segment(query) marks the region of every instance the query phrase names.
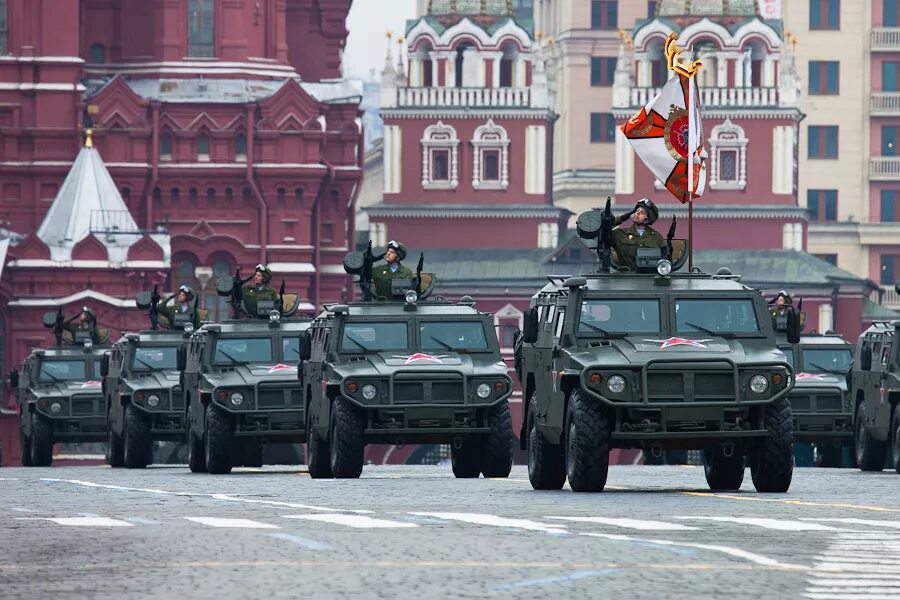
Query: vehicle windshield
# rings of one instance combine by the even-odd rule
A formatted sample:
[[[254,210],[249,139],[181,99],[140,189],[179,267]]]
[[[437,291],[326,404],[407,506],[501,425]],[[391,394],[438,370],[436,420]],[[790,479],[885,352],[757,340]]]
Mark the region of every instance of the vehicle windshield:
[[[850,369],[851,353],[849,349],[811,348],[809,349],[801,349],[801,355],[803,371],[808,372],[830,373],[837,374],[844,374]]]
[[[752,298],[718,299],[709,298],[699,299],[688,299],[682,298],[675,301],[676,320],[676,332],[696,332],[719,336],[730,336],[736,334],[754,334],[759,333],[759,326]]]
[[[344,325],[341,341],[341,350],[352,352],[390,350],[402,350],[408,348],[408,331],[406,322],[351,322]]]
[[[102,378],[101,371],[101,360],[94,360],[91,367],[93,375],[92,376],[93,379],[98,380]]]
[[[660,331],[660,304],[658,299],[589,299],[582,302],[581,312],[578,333],[592,335],[615,333],[627,334],[632,333],[655,333]]]
[[[216,343],[213,364],[220,365],[230,365],[237,364],[269,362],[273,360],[273,354],[272,339],[267,337],[260,338],[219,338]]]
[[[486,350],[488,346],[483,323],[479,321],[421,321],[420,326],[420,349],[425,350]]]
[[[42,382],[69,381],[84,381],[86,378],[84,358],[77,360],[42,360],[39,372],[38,380]]]
[[[794,367],[793,354],[793,349],[789,346],[785,347],[778,347],[784,354],[786,361],[792,368]]]
[[[300,344],[299,337],[282,338],[282,358],[286,361],[295,361],[299,360],[299,346]]]
[[[177,368],[177,352],[178,348],[174,346],[168,347],[137,347],[134,352],[132,363],[132,370],[137,371],[148,371],[173,370]]]

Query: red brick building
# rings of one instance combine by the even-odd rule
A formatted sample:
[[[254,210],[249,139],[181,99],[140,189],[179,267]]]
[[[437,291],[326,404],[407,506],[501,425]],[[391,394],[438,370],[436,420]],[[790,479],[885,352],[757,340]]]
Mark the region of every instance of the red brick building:
[[[51,344],[52,336],[41,325],[40,314],[61,304],[69,313],[86,304],[115,332],[144,327],[144,318],[133,307],[133,295],[155,282],[170,289],[185,282],[199,289],[214,318],[225,315],[209,281],[240,266],[247,271],[264,261],[300,295],[308,312],[323,301],[347,298],[350,286],[341,266],[354,229],[354,205],[362,174],[362,138],[358,89],[341,79],[340,54],[347,34],[345,23],[351,0],[167,0],[162,2],[87,0],[0,0],[7,28],[0,32],[0,222],[0,286],[0,367],[3,373],[20,364],[31,347]],[[6,385],[0,392],[0,435],[9,461],[16,458],[14,402]],[[69,211],[61,236],[54,237],[41,227],[52,204],[89,208]],[[107,169],[112,186],[101,186],[110,203],[84,203],[99,173]],[[88,125],[93,128],[93,146],[82,167],[72,170]],[[59,189],[70,170],[85,187],[76,195]],[[49,220],[58,230],[61,218]]]

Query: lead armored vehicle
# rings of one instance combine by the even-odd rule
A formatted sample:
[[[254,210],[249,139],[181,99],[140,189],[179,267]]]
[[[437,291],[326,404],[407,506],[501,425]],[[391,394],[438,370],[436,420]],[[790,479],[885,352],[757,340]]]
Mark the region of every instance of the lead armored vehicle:
[[[182,385],[188,432],[189,466],[192,472],[229,473],[234,466],[262,466],[266,445],[278,442],[302,443],[306,441],[304,403],[296,366],[300,358],[301,336],[309,327],[309,319],[292,319],[299,305],[297,294],[281,293],[276,301],[260,300],[255,302],[256,313],[249,315],[240,296],[239,275],[235,279],[223,278],[216,284],[220,294],[231,296],[236,318],[215,324],[205,324],[192,334],[186,348],[178,353],[178,367],[182,372]]]
[[[660,449],[703,449],[706,479],[711,489],[738,490],[744,478],[747,457],[757,491],[784,492],[790,485],[793,467],[793,421],[787,397],[793,386],[793,370],[778,347],[767,307],[761,295],[728,273],[677,272],[685,261],[687,242],[673,239],[674,227],[664,248],[641,248],[636,251],[637,272],[617,270],[617,257],[609,250],[613,216],[608,208],[581,214],[577,222],[579,236],[596,244],[601,270],[588,275],[555,277],[533,296],[515,352],[516,368],[527,404],[520,440],[528,453],[529,478],[534,489],[560,489],[567,478],[573,491],[602,491],[606,483],[610,448],[639,448],[657,456]],[[797,328],[793,325],[792,342],[797,340]]]
[[[307,417],[309,473],[313,477],[358,478],[362,472],[365,444],[409,444],[432,443],[451,444],[451,464],[456,477],[507,477],[511,469],[513,434],[508,399],[512,390],[490,315],[477,311],[471,298],[465,297],[457,303],[427,300],[435,283],[431,274],[423,274],[421,257],[415,280],[393,279],[392,297],[377,301],[370,296],[371,248],[364,259],[363,253],[350,253],[345,260],[346,271],[359,275],[365,301],[346,305],[331,305],[314,320],[309,330],[310,352],[302,363],[302,377],[308,409]]]
[[[51,466],[53,458],[53,445],[57,442],[101,442],[106,440],[106,414],[101,388],[100,367],[101,357],[108,347],[109,331],[90,320],[78,325],[73,319],[64,319],[61,309],[56,313],[45,313],[43,320],[45,327],[53,328],[57,343],[55,347],[44,349],[34,349],[24,362],[21,374],[15,369],[10,374],[10,385],[14,388],[19,409],[19,432],[23,466]],[[94,313],[86,308],[78,315]]]
[[[847,382],[854,347],[835,334],[803,334],[796,345],[788,345],[785,337],[779,336],[779,345],[795,372],[795,385],[788,397],[794,420],[794,439],[813,445],[818,467],[842,467],[844,448],[852,448],[853,432],[853,414]]]
[[[145,292],[137,296],[137,307],[148,309],[152,329],[138,333],[127,333],[104,355],[101,362],[102,385],[107,411],[107,429],[108,437],[107,460],[111,467],[143,468],[152,462],[152,450],[154,441],[183,442],[186,433],[184,397],[177,362],[178,350],[185,346],[190,335],[207,316],[207,310],[195,307],[191,314],[177,315],[172,319],[159,313],[160,300],[155,289],[152,294]]]
[[[900,473],[900,382],[900,359],[897,341],[900,330],[900,321],[875,323],[860,335],[856,348],[851,379],[851,397],[854,403],[854,441],[855,457],[859,468],[864,471],[881,471],[884,467],[888,447],[890,447],[896,471]]]

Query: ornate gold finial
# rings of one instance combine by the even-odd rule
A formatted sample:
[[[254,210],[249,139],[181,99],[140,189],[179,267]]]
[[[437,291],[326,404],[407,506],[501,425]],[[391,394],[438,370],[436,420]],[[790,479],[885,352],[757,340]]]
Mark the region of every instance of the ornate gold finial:
[[[543,31],[540,31],[536,32],[535,36],[538,42],[541,42],[544,36],[544,32]]]
[[[547,42],[550,47],[552,47],[555,45],[555,41],[553,37],[551,36],[552,37],[548,37]]]
[[[84,147],[87,148],[93,148],[92,135],[92,129],[88,127],[85,131],[85,140]]]
[[[790,43],[792,47],[796,47],[798,41],[796,37],[791,31],[786,31],[785,36],[786,40]]]
[[[388,40],[391,40],[393,36],[393,32],[391,30],[387,30],[385,35]]]
[[[397,39],[396,44],[397,42],[398,46],[403,44],[404,42],[405,41],[403,36],[399,36]]]

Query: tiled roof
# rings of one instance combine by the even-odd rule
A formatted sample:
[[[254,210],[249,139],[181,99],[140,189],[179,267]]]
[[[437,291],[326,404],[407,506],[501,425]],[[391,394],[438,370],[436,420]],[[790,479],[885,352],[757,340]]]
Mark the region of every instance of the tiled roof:
[[[430,0],[427,14],[437,16],[509,16],[513,14],[512,4],[511,0]]]
[[[756,0],[660,0],[657,4],[657,16],[757,16],[757,5]]]

